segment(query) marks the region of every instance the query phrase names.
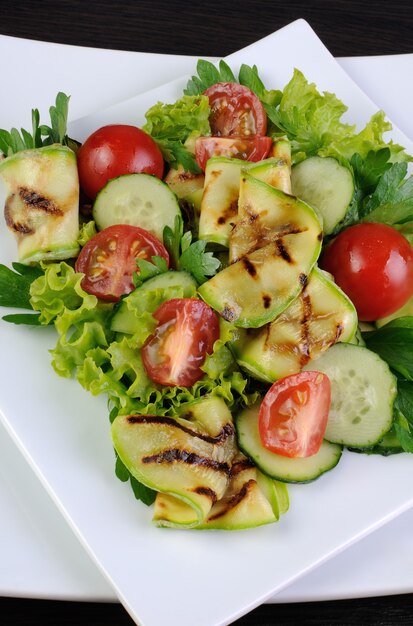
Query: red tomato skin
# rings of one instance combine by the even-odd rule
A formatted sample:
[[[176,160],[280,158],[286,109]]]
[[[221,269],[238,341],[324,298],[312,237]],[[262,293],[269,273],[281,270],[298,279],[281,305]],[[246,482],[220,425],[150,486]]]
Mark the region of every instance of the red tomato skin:
[[[77,154],[77,160],[80,185],[85,194],[92,200],[96,197],[97,193],[104,187],[109,180],[124,174],[135,173],[148,173],[162,179],[164,167],[164,163],[161,151],[156,143],[149,135],[139,128],[129,125],[114,124],[102,127],[90,135],[82,145]]]
[[[207,354],[212,353],[214,343],[219,337],[219,321],[215,312],[204,302],[195,298],[177,298],[164,302],[152,315],[158,321],[158,325],[154,333],[146,341],[141,350],[142,360],[148,375],[151,380],[161,385],[189,387],[202,378],[204,372],[200,369],[204,362]]]
[[[331,398],[331,386],[329,378],[323,373],[315,371],[305,371],[280,379],[273,384],[264,398],[259,413],[259,430],[262,443],[264,447],[274,453],[292,458],[304,458],[317,454],[323,440],[327,424]]]
[[[223,156],[241,159],[252,162],[256,162],[266,158],[272,146],[272,142],[271,137],[257,136],[255,137],[200,137],[196,140],[195,147],[195,152],[196,160],[200,168],[205,171],[206,165],[209,158],[217,156]]]
[[[393,228],[385,224],[373,223],[363,223],[350,227],[339,234],[324,251],[321,260],[321,267],[331,273],[338,284],[354,303],[360,320],[365,321],[374,321],[392,314],[405,304],[413,294],[413,250],[406,238]]]
[[[87,292],[103,300],[115,302],[119,300],[121,296],[130,293],[135,288],[133,283],[132,274],[137,271],[136,258],[149,260],[154,256],[160,256],[166,259],[169,267],[169,254],[161,242],[149,232],[141,228],[128,225],[119,224],[111,226],[99,232],[90,239],[82,249],[75,263],[75,271],[86,274],[81,283],[82,288]]]
[[[210,122],[212,134],[218,136],[242,136],[265,135],[267,128],[267,116],[264,108],[258,97],[248,88],[242,85],[235,83],[218,83],[208,88],[203,94],[208,96],[211,109]]]

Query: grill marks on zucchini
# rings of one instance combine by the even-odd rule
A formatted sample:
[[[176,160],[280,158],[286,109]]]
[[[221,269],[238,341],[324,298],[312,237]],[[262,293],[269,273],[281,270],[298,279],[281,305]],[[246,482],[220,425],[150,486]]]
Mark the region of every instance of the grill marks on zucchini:
[[[186,503],[194,512],[186,517],[189,526],[198,524],[206,518],[213,504],[223,496],[228,485],[232,461],[236,453],[235,432],[231,414],[221,398],[205,398],[182,409],[180,414],[175,417],[143,415],[125,416],[118,416],[113,423],[112,430],[114,447],[122,461],[135,478],[149,487],[179,499]]]
[[[216,436],[212,436],[187,427],[173,418],[166,416],[146,415],[142,416],[132,415],[126,418],[129,424],[135,424],[139,423],[152,424],[166,424],[171,427],[179,429],[193,437],[197,437],[212,444],[218,444],[223,442],[234,434],[234,427],[232,423],[225,424],[221,430]],[[189,420],[194,417],[191,412],[188,412],[180,417]]]
[[[306,286],[290,306],[273,321],[260,330],[250,330],[244,334],[240,333],[238,339],[232,344],[233,350],[239,364],[256,378],[270,382],[287,375],[296,373],[311,361],[316,359],[338,341],[350,341],[357,327],[357,316],[353,305],[341,290],[319,269],[315,268],[308,279],[304,273],[300,277],[300,282]]]
[[[67,147],[56,144],[36,149],[21,151],[0,162],[0,176],[5,184],[6,194],[4,213],[7,226],[16,237],[20,262],[29,263],[45,260],[56,260],[70,258],[77,255],[79,248],[78,242],[79,226],[79,187],[75,153]]]
[[[149,456],[143,456],[141,460],[143,464],[160,463],[172,464],[176,462],[181,462],[192,465],[204,466],[217,471],[229,474],[230,468],[228,463],[220,463],[204,456],[201,456],[193,452],[187,450],[183,450],[179,448],[165,450],[160,453]],[[210,493],[211,489],[202,487],[194,489],[195,493]]]
[[[278,190],[250,175],[249,171],[242,174],[239,201],[239,220],[231,235],[230,246],[230,265],[200,287],[199,292],[204,300],[226,319],[241,327],[259,327],[271,321],[287,307],[302,289],[302,276],[309,274],[320,253],[321,245],[319,238],[321,225],[313,209],[301,201]]]
[[[221,157],[216,157],[208,160],[205,172],[205,182],[201,205],[201,211],[199,225],[199,238],[214,243],[228,247],[231,230],[235,224],[238,210],[238,200],[241,168],[245,166],[245,161]]]
[[[195,525],[195,529],[216,529],[237,530],[274,522],[279,519],[279,514],[288,510],[288,494],[285,488],[282,493],[284,501],[274,502],[275,486],[270,479],[263,476],[249,459],[238,453],[232,465],[228,487],[222,498],[214,503],[209,513],[203,522]],[[154,521],[158,526],[186,527],[191,517],[191,510],[188,504],[168,495],[158,493],[155,503]],[[273,494],[270,489],[263,489],[262,477],[274,487]]]

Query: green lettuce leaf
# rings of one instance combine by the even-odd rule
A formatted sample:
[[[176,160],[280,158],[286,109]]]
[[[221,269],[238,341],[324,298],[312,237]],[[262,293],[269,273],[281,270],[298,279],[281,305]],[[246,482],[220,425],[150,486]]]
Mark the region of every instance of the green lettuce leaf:
[[[330,156],[340,159],[350,160],[352,156],[356,153],[360,154],[361,159],[366,159],[370,151],[376,152],[383,148],[387,148],[390,152],[390,162],[410,161],[413,159],[405,152],[403,147],[390,141],[386,141],[383,136],[385,132],[390,131],[392,127],[391,123],[385,119],[385,113],[379,110],[359,133],[350,132],[341,136],[333,137],[331,141],[317,153],[321,156]]]
[[[61,262],[43,266],[45,273],[32,282],[30,288],[30,303],[33,309],[40,312],[40,321],[45,324],[49,324],[66,310],[76,311],[80,308],[94,309],[97,305],[98,301],[96,297],[85,292],[82,288],[80,284],[84,274],[76,273],[73,268],[64,262]]]
[[[341,117],[348,108],[333,94],[326,92],[322,95],[318,92],[314,83],[309,83],[300,70],[295,69],[292,78],[283,91],[277,111],[267,111],[272,122],[287,135],[291,142],[295,162],[301,160],[307,156],[317,154],[332,143],[354,133],[355,127],[341,122]]]
[[[166,161],[175,168],[180,164],[188,171],[199,173],[201,171],[195,160],[193,153],[184,145],[187,139],[195,135],[210,135],[209,117],[210,113],[209,101],[207,96],[199,95],[185,95],[173,104],[166,104],[159,102],[150,108],[145,115],[147,121],[143,128],[158,144]]]
[[[145,115],[147,122],[142,128],[155,139],[163,139],[174,140],[185,142],[186,140],[193,131],[197,131],[200,135],[206,135],[210,134],[209,116],[210,112],[209,101],[207,96],[197,95],[199,96],[184,96],[178,100],[173,104],[166,104],[159,102],[150,108]]]

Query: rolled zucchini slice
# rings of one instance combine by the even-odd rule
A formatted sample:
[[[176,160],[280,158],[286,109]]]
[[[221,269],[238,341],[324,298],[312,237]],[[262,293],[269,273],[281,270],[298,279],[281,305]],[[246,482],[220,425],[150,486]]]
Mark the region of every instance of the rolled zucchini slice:
[[[297,296],[307,282],[310,273],[320,253],[322,235],[320,223],[313,209],[299,200],[280,191],[244,172],[242,178],[240,194],[240,216],[242,206],[243,212],[249,216],[245,224],[244,235],[238,238],[236,255],[239,259],[217,274],[198,289],[201,297],[225,319],[241,327],[260,327],[276,318]]]
[[[245,161],[223,157],[214,157],[208,160],[205,172],[205,182],[201,205],[201,211],[199,225],[199,238],[206,241],[228,247],[230,234],[236,222],[238,211],[238,201],[241,169],[245,166]]]
[[[79,186],[76,157],[72,150],[59,144],[18,152],[0,162],[0,178],[5,188],[5,202],[4,213],[7,225],[15,237],[17,242],[19,261],[26,264],[46,260],[61,260],[77,256],[79,249],[78,239],[79,233]]]
[[[279,378],[299,372],[303,366],[317,358],[338,341],[349,342],[357,331],[357,315],[354,305],[339,287],[321,270],[314,268],[304,289],[285,311],[272,322],[260,329],[239,332],[237,339],[231,343],[231,347],[238,364],[255,378],[268,382],[273,382]]]
[[[205,521],[194,526],[197,530],[205,529],[240,530],[259,526],[277,521],[281,513],[285,511],[285,493],[288,501],[288,494],[285,488],[283,496],[279,496],[274,481],[260,473],[252,462],[241,454],[238,454],[232,465],[229,484],[223,498],[214,504]],[[194,513],[190,506],[174,497],[160,493],[156,497],[153,521],[157,526],[165,526],[178,528],[187,526]]]
[[[288,194],[291,194],[291,143],[286,139],[280,139],[274,143],[271,151],[272,157],[248,166],[248,172],[260,180]]]
[[[182,408],[179,416],[173,417],[150,415],[140,415],[118,416],[112,424],[112,436],[115,449],[121,460],[133,476],[143,484],[155,490],[175,497],[193,508],[194,514],[189,512],[184,525],[190,527],[205,521],[214,503],[222,498],[228,486],[232,461],[236,453],[235,433],[231,414],[222,399],[211,397],[189,404]]]

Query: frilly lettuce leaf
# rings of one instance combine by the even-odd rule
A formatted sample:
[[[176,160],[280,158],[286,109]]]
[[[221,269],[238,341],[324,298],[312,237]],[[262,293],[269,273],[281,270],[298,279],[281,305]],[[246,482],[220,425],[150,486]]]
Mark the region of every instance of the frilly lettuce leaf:
[[[357,153],[362,159],[366,159],[369,153],[378,151],[384,148],[390,149],[389,162],[409,161],[413,158],[406,154],[403,147],[390,141],[388,143],[383,137],[384,133],[392,129],[391,123],[386,119],[384,111],[378,111],[372,117],[365,127],[357,134],[352,134],[341,138],[335,139],[327,146],[318,151],[319,156],[331,156],[336,158],[350,160],[352,156]]]
[[[390,149],[390,162],[411,160],[402,146],[384,140],[382,135],[393,127],[386,119],[383,111],[378,111],[360,132],[356,133],[356,127],[342,122],[341,119],[347,108],[335,95],[327,92],[320,94],[314,83],[309,83],[300,70],[295,69],[292,78],[284,89],[280,103],[276,110],[267,111],[271,120],[282,132],[286,133],[291,142],[293,159],[295,163],[314,155],[334,157],[341,161],[349,161],[354,153],[358,153],[362,159],[366,158],[370,151],[377,151],[386,146]]]
[[[185,95],[173,104],[166,104],[159,102],[150,108],[145,115],[147,122],[142,128],[155,139],[160,140],[164,139],[185,142],[192,131],[196,131],[201,135],[210,135],[209,117],[210,113],[209,101],[207,96],[199,95],[193,96],[189,95]]]
[[[212,354],[207,357],[203,367],[206,376],[189,388],[169,387],[155,384],[148,377],[142,362],[140,348],[157,324],[151,314],[166,300],[183,297],[182,287],[169,287],[165,289],[138,289],[122,301],[122,306],[126,306],[136,319],[136,332],[132,335],[110,331],[110,323],[115,307],[112,303],[101,303],[96,297],[86,293],[81,286],[82,274],[77,273],[65,262],[48,265],[44,275],[33,281],[30,293],[33,308],[39,311],[43,324],[53,320],[58,334],[58,339],[55,349],[51,351],[53,367],[58,374],[65,377],[74,376],[83,387],[95,395],[105,392],[117,411],[124,414],[137,412],[163,414],[170,412],[184,402],[189,402],[206,394],[217,395],[223,398],[230,408],[241,402],[248,404],[256,400],[257,393],[250,394],[247,387],[249,381],[239,370],[226,344],[230,339],[234,330],[231,324],[222,320],[220,338],[215,342]]]
[[[60,315],[67,310],[77,311],[79,308],[83,309],[94,309],[97,305],[98,301],[96,297],[85,292],[80,285],[83,275],[75,272],[73,268],[64,262],[42,265],[45,270],[45,274],[36,279],[31,285],[30,290],[30,303],[33,309],[40,312],[40,321],[44,324],[48,324]]]
[[[341,122],[341,117],[348,108],[333,94],[326,92],[322,95],[318,92],[314,83],[309,83],[300,70],[295,69],[292,78],[283,91],[282,97],[277,111],[270,115],[271,121],[280,129],[286,133],[291,142],[293,155],[296,155],[295,161],[317,153],[333,141],[354,133],[355,127]]]
[[[80,232],[79,231],[78,241],[79,245],[83,247],[97,232],[96,226],[94,220],[91,220],[81,225]]]

